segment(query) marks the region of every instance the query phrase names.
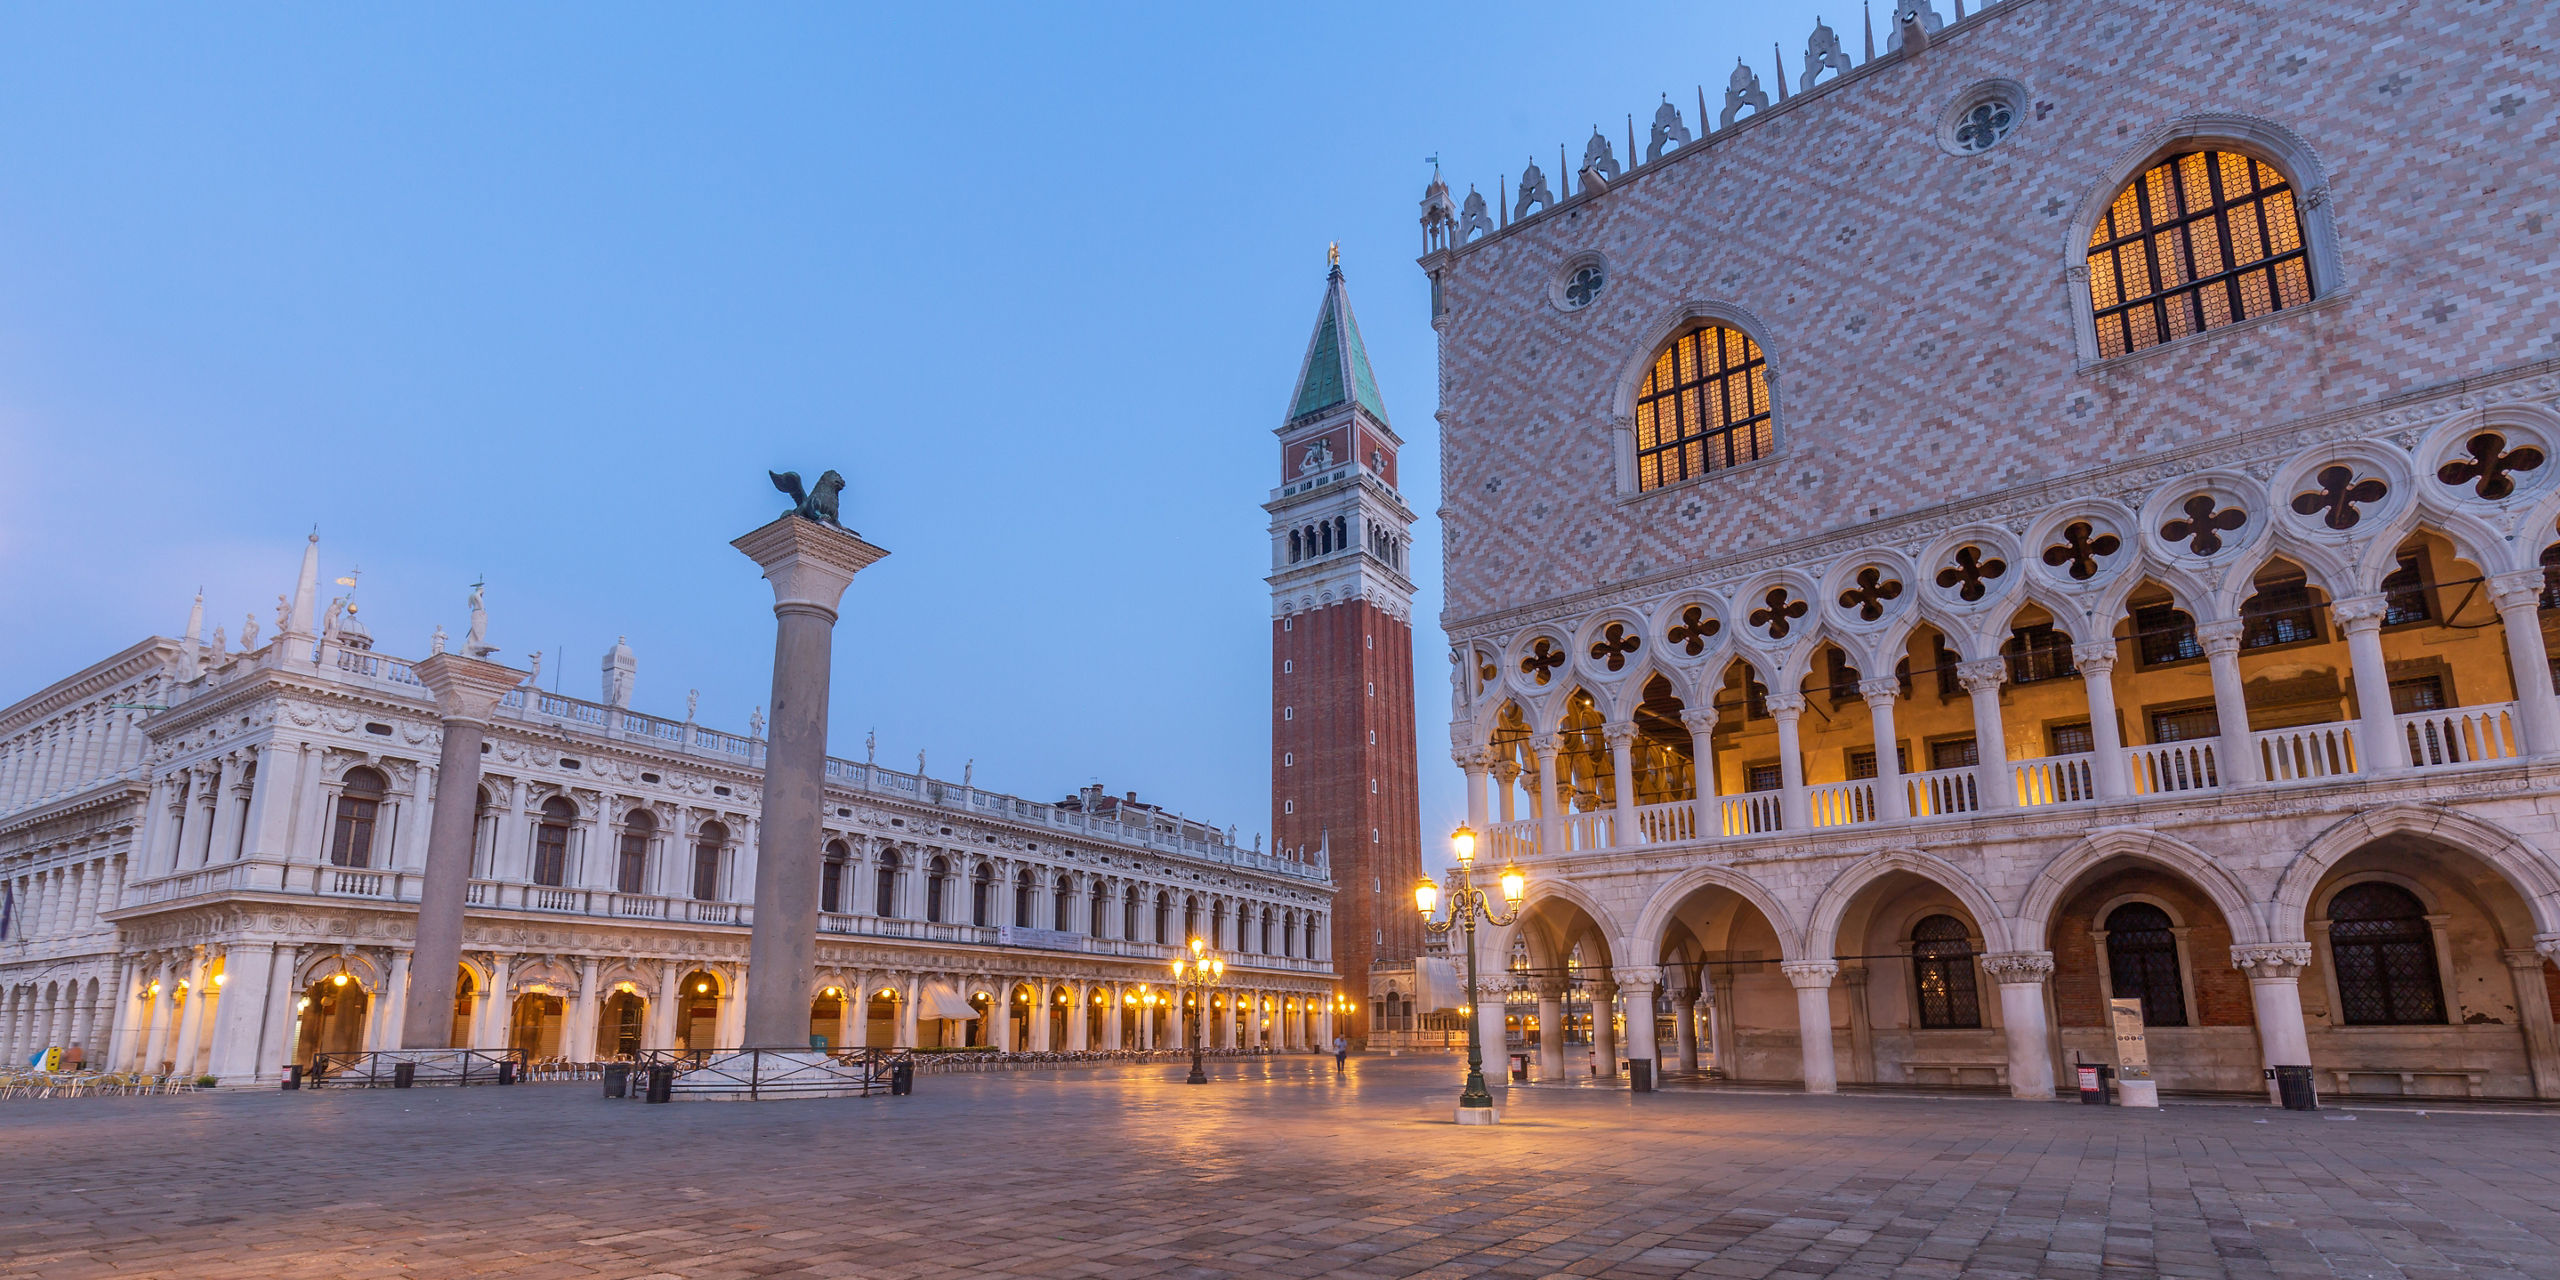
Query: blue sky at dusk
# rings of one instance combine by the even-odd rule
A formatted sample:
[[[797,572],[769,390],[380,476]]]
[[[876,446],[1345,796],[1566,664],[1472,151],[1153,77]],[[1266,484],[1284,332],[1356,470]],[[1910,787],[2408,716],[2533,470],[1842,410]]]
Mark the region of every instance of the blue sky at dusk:
[[[545,650],[545,686],[590,699],[617,634],[638,652],[637,707],[677,717],[698,688],[704,722],[739,730],[769,689],[771,593],[728,541],[781,510],[767,467],[846,472],[845,523],[893,552],[850,590],[836,643],[833,750],[908,767],[924,748],[936,774],[1046,800],[1093,780],[1253,834],[1269,821],[1268,547],[1261,504],[1277,474],[1276,427],[1316,312],[1328,243],[1337,239],[1416,507],[1417,671],[1425,832],[1462,817],[1461,782],[1447,755],[1432,342],[1415,212],[1435,152],[1458,193],[1581,146],[1595,122],[1618,139],[1668,92],[1692,119],[1699,83],[1717,99],[1738,54],[1769,76],[1775,42],[1795,75],[1817,5],[1684,2],[1616,5],[223,7],[19,6],[0,16],[0,591],[0,705],[153,633],[177,634],[197,586],[229,634],[291,586],[304,533],[319,526],[325,579],[362,567],[362,613],[384,652],[420,656],[436,624],[460,635],[467,584],[483,575],[502,660]],[[1827,14],[1855,51],[1857,11]]]

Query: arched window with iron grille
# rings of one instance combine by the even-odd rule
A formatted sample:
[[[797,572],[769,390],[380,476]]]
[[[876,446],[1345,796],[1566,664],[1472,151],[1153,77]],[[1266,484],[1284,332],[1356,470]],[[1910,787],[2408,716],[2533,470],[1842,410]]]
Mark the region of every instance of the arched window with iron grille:
[[[2140,998],[2144,1020],[2146,1026],[2188,1026],[2177,941],[2170,918],[2158,905],[2135,901],[2115,908],[2104,921],[2111,990],[2115,998]]]
[[[1939,914],[1924,918],[1913,928],[1912,941],[1920,1027],[1932,1029],[1978,1028],[1981,1024],[1972,946],[1968,926],[1951,915]]]
[[[2167,157],[2153,164],[2119,192],[2093,230],[2086,259],[2099,358],[2123,355],[2312,301],[2313,289],[2306,241],[2293,187],[2283,173],[2264,162],[2234,151],[2205,149]]]
[[[1707,322],[1680,334],[1659,352],[1638,393],[1635,406],[1636,476],[1639,490],[1651,490],[1768,457],[1774,452],[1774,419],[1766,358],[1757,342],[1737,328]]]
[[[2368,881],[2341,890],[2330,903],[2329,943],[2340,997],[2342,1022],[2350,1026],[2441,1025],[2447,1020],[2433,932],[2422,903],[2408,890],[2386,882]]]

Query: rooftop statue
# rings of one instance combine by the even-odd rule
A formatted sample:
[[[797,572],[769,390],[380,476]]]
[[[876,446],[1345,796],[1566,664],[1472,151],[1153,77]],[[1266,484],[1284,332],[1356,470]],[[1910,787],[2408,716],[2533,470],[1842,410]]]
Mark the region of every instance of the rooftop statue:
[[[839,496],[846,483],[838,471],[828,470],[820,476],[814,488],[805,491],[798,472],[768,472],[774,487],[791,498],[796,505],[788,514],[842,529],[839,513]]]
[[[474,583],[468,598],[469,623],[463,645],[463,653],[472,659],[484,660],[497,651],[497,647],[486,643],[487,619],[483,597],[483,584]]]

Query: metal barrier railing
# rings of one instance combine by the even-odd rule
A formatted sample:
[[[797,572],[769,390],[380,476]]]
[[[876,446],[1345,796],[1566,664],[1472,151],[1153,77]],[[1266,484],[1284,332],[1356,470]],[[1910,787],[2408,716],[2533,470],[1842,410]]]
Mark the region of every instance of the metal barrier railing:
[[[849,1090],[862,1096],[889,1091],[894,1067],[912,1057],[907,1052],[882,1047],[832,1050],[822,1056],[803,1050],[734,1049],[644,1050],[633,1061],[630,1082],[620,1097],[648,1101],[653,1068],[668,1069],[670,1093],[742,1094],[751,1098],[820,1095],[841,1096]]]
[[[402,1067],[406,1065],[411,1086],[448,1085],[461,1086],[511,1084],[522,1078],[525,1057],[520,1050],[453,1049],[449,1050],[390,1050],[316,1054],[302,1078],[303,1086],[313,1088],[333,1086],[378,1088],[399,1086]]]

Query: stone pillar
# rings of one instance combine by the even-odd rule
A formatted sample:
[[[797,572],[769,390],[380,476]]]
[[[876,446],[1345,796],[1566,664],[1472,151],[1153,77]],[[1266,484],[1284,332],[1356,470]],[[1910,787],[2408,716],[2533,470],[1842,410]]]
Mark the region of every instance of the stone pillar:
[[[1618,1073],[1618,1037],[1615,1023],[1616,999],[1620,988],[1613,979],[1605,976],[1593,984],[1592,1019],[1593,1025],[1591,1074],[1596,1077],[1614,1078]]]
[[[494,1050],[503,1050],[511,1046],[510,1024],[513,1010],[512,975],[512,954],[501,952],[493,956],[489,995],[483,1014],[481,1031],[474,1046]],[[669,1045],[673,1043],[671,1033]]]
[[[1858,689],[1870,712],[1876,772],[1874,782],[1877,819],[1885,822],[1910,817],[1908,799],[1901,775],[1894,707],[1899,691],[1899,680],[1892,677],[1861,679]]]
[[[1878,1077],[1874,1044],[1869,983],[1872,971],[1864,960],[1843,968],[1838,981],[1845,987],[1849,1029],[1850,1052],[1847,1078],[1853,1082],[1874,1083]]]
[[[1505,757],[1494,766],[1493,777],[1500,787],[1499,820],[1508,823],[1516,820],[1517,784],[1521,771],[1516,762]]]
[[[254,1083],[260,1071],[259,1054],[265,1022],[270,1013],[270,993],[277,947],[268,943],[243,943],[227,948],[224,963],[223,997],[218,1004],[209,1072],[228,1085]]]
[[[1562,1080],[1564,1070],[1564,1042],[1565,1036],[1563,1000],[1564,990],[1560,982],[1542,981],[1538,989],[1538,1079],[1545,1084]]]
[[[1539,852],[1551,855],[1563,853],[1569,848],[1565,827],[1565,816],[1556,789],[1558,746],[1555,735],[1546,733],[1534,739],[1538,781],[1534,797],[1535,814],[1539,821]]]
[[[2545,756],[2560,753],[2560,702],[2555,702],[2547,649],[2540,627],[2539,604],[2544,585],[2544,571],[2537,569],[2493,576],[2490,580],[2491,600],[2503,624],[2512,685],[2519,710],[2522,749],[2530,755]]]
[[[176,1042],[170,1057],[177,1075],[192,1075],[202,1032],[203,1014],[209,1000],[211,987],[207,975],[207,958],[202,946],[194,947],[188,968],[187,993],[180,1015]]]
[[[572,1062],[599,1061],[598,1044],[602,998],[604,994],[598,987],[600,962],[592,956],[579,959],[579,988],[571,1003],[565,1023],[562,1056]]]
[[[2055,1100],[2054,1051],[2046,1010],[2045,986],[2053,970],[2053,956],[2044,950],[1987,954],[1980,959],[1981,968],[1997,982],[2012,1096],[2018,1099],[2048,1101]]]
[[[1976,782],[1979,803],[1984,810],[2012,809],[2017,805],[2016,785],[2011,775],[1999,699],[2000,687],[2008,675],[2006,659],[1998,657],[1960,662],[1957,669],[1958,679],[1970,697],[1977,752]]]
[[[2249,978],[2263,1064],[2270,1068],[2283,1065],[2309,1065],[2311,1060],[2298,986],[2299,975],[2313,957],[2310,942],[2297,942],[2235,945],[2232,949],[2233,964]],[[2270,1102],[2281,1102],[2275,1080],[2265,1081]]]
[[[2560,1032],[2555,1031],[2542,951],[2532,949],[2506,949],[2502,954],[2514,984],[2521,1031],[2536,1098],[2560,1098]],[[2542,944],[2560,950],[2560,938]]]
[[[403,1032],[408,1022],[406,996],[413,985],[413,950],[395,947],[382,992],[372,1006],[374,1016],[385,1023],[371,1039],[377,1048],[414,1047],[403,1043]],[[457,949],[454,969],[448,974],[447,987],[448,994],[441,1006],[441,1026],[435,1030],[436,1047],[450,1047],[442,1042],[450,1038],[453,980],[458,974],[459,953]]]
[[[1648,844],[1640,825],[1636,808],[1632,745],[1638,732],[1633,722],[1612,722],[1603,725],[1603,733],[1609,749],[1613,768],[1613,811],[1611,847],[1621,848]]]
[[[298,982],[300,944],[285,943],[276,945],[269,971],[267,1008],[255,1058],[254,1075],[272,1079],[290,1058],[297,1046],[298,1021],[295,1010],[301,993]]]
[[[1105,1048],[1111,1050],[1122,1050],[1132,1047],[1124,1037],[1124,1023],[1123,1018],[1124,1002],[1119,993],[1106,984],[1102,993],[1106,996],[1104,1024]]]
[[[1490,756],[1482,749],[1459,755],[1458,761],[1466,775],[1467,821],[1469,826],[1481,834],[1490,826],[1489,817],[1488,777],[1491,766]]]
[[[2248,718],[2245,691],[2236,657],[2246,625],[2238,619],[2201,623],[2195,629],[2209,662],[2220,733],[2216,751],[2219,783],[2225,787],[2246,785],[2259,781],[2260,771]]]
[[[681,1002],[679,992],[680,964],[672,958],[662,961],[658,995],[649,1005],[645,1041],[649,1048],[661,1050],[673,1049]],[[859,1028],[858,1002],[864,997],[860,991],[848,991],[846,1016],[851,1026]],[[847,1033],[845,1044],[849,1046],[859,1044],[858,1032]]]
[[[1784,962],[1782,971],[1796,989],[1805,1092],[1816,1094],[1837,1093],[1837,1084],[1829,987],[1839,969],[1835,962]]]
[[[1684,1073],[1694,1074],[1700,1068],[1696,1030],[1697,992],[1692,989],[1682,988],[1674,992],[1675,1030],[1675,1049],[1677,1056],[1677,1069]]]
[[[2358,713],[2356,768],[2359,774],[2373,775],[2405,770],[2409,763],[2391,702],[2387,667],[2378,632],[2388,604],[2383,596],[2367,596],[2332,601],[2331,612],[2346,634]]]
[[[2116,799],[2131,795],[2130,776],[2118,726],[2112,674],[2118,659],[2118,645],[2111,639],[2073,645],[2073,661],[2083,680],[2092,737],[2092,772],[2096,793],[2100,799]]]
[[[1682,722],[1693,740],[1693,785],[1695,801],[1694,825],[1696,838],[1704,839],[1723,835],[1718,809],[1719,778],[1712,738],[1719,716],[1712,706],[1682,712]]]
[[[1801,694],[1771,692],[1764,697],[1764,702],[1775,723],[1782,784],[1782,829],[1799,832],[1811,829],[1811,820],[1803,773],[1798,721],[1806,703]]]
[[[814,978],[820,862],[824,840],[824,795],[832,632],[842,594],[858,571],[887,553],[840,528],[787,514],[732,542],[762,568],[774,591],[777,630],[761,813],[749,969],[758,978],[748,992],[745,1047],[806,1049],[807,991]]]
[[[382,998],[401,1001],[401,1048],[448,1048],[476,831],[476,804],[485,732],[499,700],[527,674],[476,658],[447,651],[414,663],[413,672],[437,699],[443,734],[418,911],[414,962],[420,971],[406,992],[386,991]]]
[[[897,1044],[911,1049],[920,1045],[919,1022],[919,1003],[921,980],[919,975],[910,974],[904,979],[902,997],[898,1004]],[[804,1030],[802,1046],[806,1043]]]
[[[1737,1022],[1734,1015],[1736,979],[1735,971],[1729,965],[1718,975],[1711,968],[1709,979],[1714,993],[1710,1009],[1710,1050],[1716,1067],[1725,1080],[1742,1080],[1742,1061]]]
[[[1626,1022],[1625,1055],[1628,1060],[1646,1060],[1658,1077],[1663,1065],[1660,1060],[1655,1021],[1655,981],[1649,977],[1631,977],[1619,981],[1618,986]]]

